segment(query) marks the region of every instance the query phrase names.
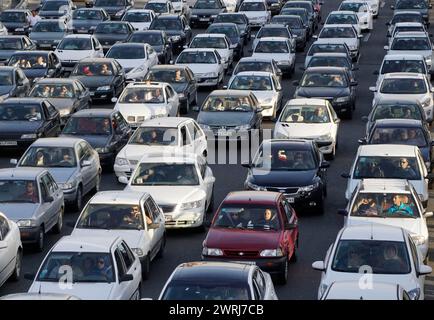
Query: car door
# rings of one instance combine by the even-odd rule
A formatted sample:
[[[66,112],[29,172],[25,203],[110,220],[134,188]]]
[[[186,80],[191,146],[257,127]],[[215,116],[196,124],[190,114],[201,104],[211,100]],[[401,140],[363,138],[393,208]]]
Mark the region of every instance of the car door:
[[[115,294],[113,298],[117,300],[129,300],[133,295],[137,288],[138,288],[141,277],[138,273],[140,270],[132,253],[123,241],[117,245],[114,252],[116,267],[117,267],[118,283]],[[130,274],[134,276],[134,280],[130,281],[125,281],[121,282],[121,280],[125,274]]]
[[[188,92],[190,99],[190,103],[192,103],[197,100],[196,98],[197,90],[196,81],[194,75],[190,69],[186,67],[185,71],[188,81]]]
[[[5,217],[0,216],[0,286],[6,281],[14,268],[16,252],[16,247],[13,241],[18,241],[14,237],[10,229],[9,223]]]
[[[61,77],[62,73],[63,73],[63,69],[60,61],[56,54],[52,53],[51,53],[53,65],[53,69],[55,70],[55,76],[53,76],[57,78]]]
[[[175,91],[168,85],[165,88],[166,97],[168,104],[168,108],[169,108],[168,112],[170,116],[175,117],[178,115],[179,103],[179,99]]]
[[[195,121],[192,121],[193,130],[194,130],[193,136],[194,140],[194,148],[193,152],[199,155],[207,157],[207,143],[205,134],[203,131]]]
[[[45,231],[51,230],[52,227],[57,223],[60,210],[61,202],[61,198],[59,189],[52,179],[50,179],[48,172],[41,176],[41,181],[45,188],[47,192],[47,198],[41,198],[42,204],[41,208],[46,216],[47,215],[45,226]]]
[[[271,75],[271,79],[273,84],[274,90],[274,94],[277,95],[277,108],[280,109],[282,101],[282,87],[278,79],[275,75]]]
[[[117,152],[119,152],[126,144],[131,136],[132,132],[131,128],[120,112],[116,111],[113,115],[113,125],[117,127],[113,128],[117,136],[118,134],[120,139],[117,147]]]
[[[213,190],[214,183],[215,179],[212,172],[211,168],[207,165],[205,159],[201,158],[199,158],[197,163],[197,167],[201,178],[202,180],[202,187],[205,192],[206,192],[207,198],[207,203],[208,205],[211,201]]]
[[[53,225],[54,216],[56,213],[53,206],[53,201],[49,200],[50,194],[49,186],[46,179],[42,179],[45,175],[42,176],[38,177],[37,181],[38,181],[39,190],[40,194],[40,201],[41,205],[40,205],[36,214],[36,217],[39,221],[39,225],[44,225],[45,233],[52,229]]]
[[[50,137],[57,137],[60,131],[60,117],[59,112],[51,103],[47,101],[42,101],[41,106],[45,111],[45,118],[46,116],[44,130],[45,136]]]
[[[78,166],[79,166],[79,170],[83,187],[83,195],[84,195],[92,188],[92,184],[93,170],[92,166],[90,165],[85,166],[83,165],[85,161],[90,161],[91,156],[89,148],[87,148],[87,144],[84,142],[80,142],[77,146],[77,152],[79,161]]]
[[[75,93],[76,100],[75,105],[76,103],[76,111],[88,108],[90,103],[90,94],[87,88],[86,88],[79,82],[78,81],[74,81],[73,85]]]
[[[333,138],[337,141],[337,137],[340,120],[334,109],[330,103],[330,102],[326,100],[327,108],[329,111],[332,126],[331,127],[331,134]]]
[[[152,223],[157,227],[155,229],[151,229],[147,226],[151,242],[150,248],[151,250],[151,254],[150,258],[152,261],[157,254],[161,246],[161,243],[163,240],[165,229],[165,218],[160,209],[153,199],[149,196],[146,200],[144,204],[144,208],[148,215],[152,219]]]
[[[179,144],[181,148],[180,152],[181,151],[183,153],[189,153],[190,151],[191,142],[191,138],[189,134],[185,125],[183,125],[179,127],[179,137],[180,139]]]
[[[124,87],[125,78],[124,77],[124,71],[121,65],[115,60],[116,61],[113,61],[114,68],[113,68],[115,76],[114,83],[114,85],[116,89],[116,95],[119,95],[122,91]]]

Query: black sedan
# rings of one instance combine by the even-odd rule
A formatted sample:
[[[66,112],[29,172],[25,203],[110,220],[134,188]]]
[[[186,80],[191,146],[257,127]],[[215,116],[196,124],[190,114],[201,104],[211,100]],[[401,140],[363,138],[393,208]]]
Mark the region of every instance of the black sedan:
[[[30,89],[30,82],[21,69],[17,67],[12,67],[4,66],[0,68],[0,98],[5,99],[11,97],[26,97]]]
[[[147,43],[151,45],[158,54],[158,59],[161,64],[168,64],[171,60],[173,56],[172,46],[167,35],[165,31],[155,30],[148,30],[144,31],[137,31],[132,34],[128,40],[128,42],[137,43]]]
[[[268,11],[270,11],[272,15],[278,15],[282,9],[283,3],[281,0],[267,0],[267,7]]]
[[[108,21],[98,24],[94,32],[95,36],[101,44],[105,54],[111,47],[111,46],[118,42],[126,42],[127,40],[135,30],[133,26],[129,22],[123,21]]]
[[[104,9],[100,8],[81,8],[74,11],[72,17],[72,29],[74,33],[82,33],[84,34],[93,33],[99,23],[110,20],[110,17]]]
[[[222,13],[217,16],[214,20],[214,23],[235,23],[237,26],[239,30],[241,35],[244,39],[244,41],[249,40],[250,42],[251,36],[251,30],[247,16],[243,13],[238,12],[236,13]]]
[[[193,28],[195,26],[207,25],[213,22],[214,19],[221,13],[226,12],[226,8],[224,2],[220,0],[197,0],[191,11],[190,22]]]
[[[132,1],[128,0],[95,0],[94,5],[95,8],[99,8],[104,9],[110,16],[112,21],[113,20],[121,20],[123,16],[128,9],[132,7]]]
[[[30,27],[29,19],[31,15],[30,11],[27,9],[8,9],[0,13],[0,20],[3,24],[8,30],[8,34],[28,35]]]
[[[280,13],[280,15],[294,15],[298,16],[302,19],[303,23],[303,26],[306,28],[307,32],[307,38],[310,39],[314,32],[314,24],[313,19],[310,18],[308,11],[304,8],[297,8],[291,7],[293,8],[283,8]]]
[[[36,44],[32,41],[26,36],[22,35],[23,36],[16,35],[14,36],[0,36],[0,64],[6,64],[12,55],[17,51],[27,51],[36,50]]]
[[[101,165],[112,171],[116,155],[123,148],[130,138],[132,131],[129,125],[118,111],[111,109],[91,109],[89,110],[82,110],[72,115],[62,131],[61,136],[66,136],[80,138],[85,140],[98,152]]]
[[[312,140],[290,139],[281,140],[276,139],[272,140],[264,140],[253,159],[252,163],[242,165],[249,168],[245,184],[246,190],[270,191],[284,193],[291,204],[296,209],[298,213],[303,212],[299,209],[316,209],[320,214],[324,213],[324,199],[327,194],[327,183],[326,170],[329,166],[328,162],[323,160],[323,156],[316,144]]]
[[[185,17],[186,16],[172,15],[160,15],[153,20],[148,30],[160,30],[165,31],[169,39],[172,44],[172,49],[178,53],[182,51],[184,46],[188,46],[191,40],[192,36],[192,31]]]
[[[10,98],[0,103],[0,150],[13,149],[17,149],[21,150],[25,149],[29,146],[36,140],[41,137],[56,137],[60,131],[60,114],[46,99],[28,98]]]
[[[293,85],[297,86],[294,96],[294,98],[320,98],[328,100],[332,105],[334,109],[337,113],[343,114],[346,118],[351,119],[355,108],[356,94],[355,86],[357,85],[357,81],[351,81],[351,77],[348,68],[330,67],[313,67],[306,69],[303,75],[301,81],[294,81]]]
[[[233,46],[234,54],[234,58],[239,59],[243,56],[243,50],[245,43],[246,38],[242,36],[240,31],[235,23],[212,23],[205,32],[211,34],[213,33],[224,34],[230,39]]]
[[[115,59],[107,58],[87,58],[79,61],[72,72],[70,78],[76,79],[80,80],[83,85],[89,89],[92,100],[109,100],[120,95],[126,85],[125,74],[124,70]]]
[[[292,33],[297,36],[296,41],[296,46],[297,50],[303,51],[306,45],[308,36],[306,27],[303,23],[302,17],[295,15],[277,15],[272,18],[271,23],[274,24],[274,23],[279,24],[283,24],[289,27]]]
[[[194,106],[197,105],[197,87],[193,72],[189,68],[185,66],[177,65],[159,65],[151,68],[147,75],[146,74],[146,78],[152,81],[163,82],[168,82],[177,93],[181,104],[181,113],[185,114],[190,111],[190,106]]]

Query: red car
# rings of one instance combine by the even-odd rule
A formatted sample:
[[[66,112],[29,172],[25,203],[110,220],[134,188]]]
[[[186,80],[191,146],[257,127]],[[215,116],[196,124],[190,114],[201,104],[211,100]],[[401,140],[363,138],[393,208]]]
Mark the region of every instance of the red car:
[[[202,260],[250,262],[254,262],[263,270],[278,277],[279,282],[286,284],[289,261],[296,261],[296,248],[298,244],[298,219],[295,212],[283,194],[275,192],[259,191],[239,191],[228,194],[221,204],[214,217],[206,238],[203,243]]]

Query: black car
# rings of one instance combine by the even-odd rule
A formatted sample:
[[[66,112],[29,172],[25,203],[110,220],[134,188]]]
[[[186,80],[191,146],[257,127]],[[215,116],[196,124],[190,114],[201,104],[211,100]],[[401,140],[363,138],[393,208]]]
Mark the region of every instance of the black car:
[[[128,42],[137,43],[147,43],[151,45],[158,54],[158,59],[161,64],[168,64],[172,60],[173,54],[172,50],[172,46],[167,35],[165,31],[153,30],[147,30],[145,31],[137,31],[132,34],[128,40]]]
[[[396,23],[407,22],[416,22],[424,24],[426,23],[421,13],[420,12],[412,11],[397,11],[399,12],[395,12],[391,20],[387,22],[386,21],[386,26],[390,27],[389,28],[386,36],[390,36],[391,27],[395,25]]]
[[[0,150],[11,149],[17,149],[22,150],[27,148],[36,140],[41,137],[56,137],[60,131],[60,114],[46,99],[30,98],[10,98],[0,103]]]
[[[104,9],[100,8],[79,8],[73,12],[72,19],[72,27],[73,33],[82,33],[84,34],[93,33],[99,23],[110,20],[110,17]]]
[[[0,21],[7,29],[9,34],[24,35],[28,35],[30,27],[29,19],[31,15],[30,11],[27,9],[8,9],[0,13]]]
[[[112,20],[121,20],[126,11],[132,7],[132,1],[130,0],[95,0],[94,4],[92,5],[96,8],[100,8],[105,10],[110,16]]]
[[[419,12],[422,16],[425,22],[425,24],[429,25],[430,23],[430,9],[432,9],[432,6],[430,2],[425,0],[396,0],[394,5],[390,6],[392,10],[396,10],[397,12],[402,11],[410,11]]]
[[[169,39],[172,44],[172,49],[178,53],[182,51],[184,46],[188,46],[191,40],[192,36],[192,31],[185,17],[186,16],[172,15],[160,15],[153,20],[148,30],[158,30],[165,31]]]
[[[158,65],[151,68],[145,78],[152,81],[169,83],[176,92],[177,92],[181,106],[180,110],[183,115],[190,111],[190,106],[197,106],[197,87],[195,78],[193,73],[188,67],[179,65]]]
[[[306,1],[297,1],[292,0],[285,3],[283,9],[292,8],[303,8],[307,10],[309,15],[309,18],[312,20],[315,31],[318,27],[318,20],[317,16],[318,14],[314,7],[313,3],[310,0]]]
[[[109,100],[114,97],[118,97],[126,85],[125,73],[122,67],[115,59],[109,58],[87,58],[79,61],[72,72],[70,78],[76,79],[80,80],[83,85],[89,89],[92,100]]]
[[[283,8],[280,13],[280,15],[294,15],[298,16],[302,19],[304,27],[306,28],[307,34],[307,38],[310,39],[314,32],[314,23],[310,16],[309,15],[308,11],[304,8],[296,8],[290,7],[292,8]]]
[[[298,209],[311,209],[315,208],[320,214],[324,213],[324,200],[327,194],[327,183],[326,170],[329,166],[329,162],[325,161],[322,154],[315,142],[311,140],[291,139],[275,139],[271,140],[264,140],[253,159],[252,163],[242,165],[249,168],[244,187],[248,190],[259,190],[284,193],[289,202],[298,212],[302,211]]]
[[[32,41],[26,36],[22,35],[22,36],[18,35],[12,36],[0,36],[0,64],[5,64],[16,51],[30,51],[36,49],[36,44]]]
[[[288,26],[293,34],[297,36],[296,41],[296,46],[297,50],[303,51],[306,45],[307,41],[307,27],[303,23],[302,17],[295,15],[277,15],[272,18],[271,24],[282,24]]]
[[[226,8],[224,2],[220,0],[197,0],[191,11],[190,22],[192,27],[203,25],[207,25],[213,22],[214,19],[221,13],[226,12]]]
[[[41,6],[39,10],[39,16],[44,19],[58,19],[65,16],[65,15],[70,18],[72,11],[76,9],[76,7],[71,0],[50,0],[41,2]]]
[[[63,68],[59,59],[53,51],[18,51],[12,55],[8,63],[9,66],[13,66],[21,68],[24,72],[27,77],[32,83],[42,78],[57,78],[61,76],[63,72]]]
[[[278,15],[282,9],[283,3],[281,0],[266,0],[267,4],[268,11],[270,11],[272,15]]]
[[[205,33],[224,34],[229,38],[233,46],[234,54],[234,59],[240,59],[243,55],[244,47],[246,38],[242,36],[240,31],[235,23],[212,23],[208,28]]]
[[[118,42],[126,42],[135,30],[131,23],[124,21],[106,21],[106,22],[99,23],[94,32],[95,37],[96,37],[103,47],[104,53],[105,53],[109,50],[111,46]]]
[[[21,69],[17,67],[2,66],[0,69],[0,97],[4,99],[11,97],[26,97],[30,89],[30,82]]]
[[[91,109],[79,111],[72,115],[62,131],[61,136],[81,138],[85,140],[98,152],[101,164],[109,170],[112,170],[117,153],[125,146],[131,136],[132,130],[119,111],[111,109]]]
[[[214,20],[213,22],[216,23],[235,23],[237,26],[241,35],[244,39],[244,42],[249,41],[250,41],[251,37],[251,28],[249,24],[249,21],[247,17],[244,13],[237,12],[235,13],[222,13],[217,16]]]
[[[332,105],[334,109],[337,113],[342,114],[351,120],[356,101],[356,92],[355,87],[358,83],[355,81],[351,81],[351,77],[347,68],[331,67],[313,67],[306,69],[303,75],[301,81],[294,81],[294,85],[297,86],[296,90],[294,94],[294,98],[320,98],[328,100]]]

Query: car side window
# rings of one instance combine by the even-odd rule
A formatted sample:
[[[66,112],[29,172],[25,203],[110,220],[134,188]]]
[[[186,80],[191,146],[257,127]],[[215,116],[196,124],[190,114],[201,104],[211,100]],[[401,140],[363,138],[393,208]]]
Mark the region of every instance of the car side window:
[[[187,126],[190,136],[192,140],[193,141],[197,139],[197,136],[195,134],[195,130],[194,125],[192,121],[191,121],[189,122],[188,122],[186,126]]]
[[[410,245],[410,249],[414,266],[417,273],[419,270],[419,261],[418,252],[416,247],[411,237],[408,237],[408,241]]]
[[[54,190],[56,191],[60,188],[59,187],[55,181],[51,174],[47,174],[47,177],[49,181],[50,181],[52,185]]]
[[[285,215],[288,223],[290,222],[293,216],[293,212],[291,207],[287,201],[284,201],[283,204]]]
[[[0,216],[0,240],[4,240],[7,236],[10,230],[10,229],[9,225],[7,221],[4,217]]]
[[[168,88],[167,86],[165,89],[165,94],[168,100],[169,99],[172,97]]]
[[[56,115],[57,111],[49,102],[43,102],[48,112],[48,114],[49,118],[53,118]]]
[[[123,117],[119,112],[116,112],[114,115],[114,119],[116,120],[118,125],[122,132],[128,129],[128,125],[127,123]]]
[[[46,174],[42,176],[41,180],[46,187],[49,194],[54,194],[56,190],[55,185],[51,182],[53,181],[49,178],[48,174]]]
[[[90,147],[86,142],[81,142],[80,145],[82,152],[82,154],[80,158],[81,162],[83,160],[89,160],[92,154]]]
[[[149,209],[150,213],[152,217],[152,220],[155,221],[160,217],[160,212],[157,206],[154,201],[150,198],[149,197],[146,201],[146,204]]]
[[[98,47],[96,42],[94,38],[92,38],[92,45],[95,50],[97,50],[97,46]]]
[[[45,198],[46,199],[48,195],[48,190],[46,185],[42,179],[39,183],[40,188],[41,192],[41,197],[43,203]]]
[[[59,60],[55,54],[52,54],[52,56],[53,66],[57,65],[59,62]]]
[[[189,137],[187,133],[187,130],[185,126],[182,126],[181,129],[181,136],[182,138],[181,142],[181,146],[185,146],[191,144],[190,138]]]
[[[119,279],[127,272],[124,260],[119,248],[118,247],[115,251],[115,260],[117,267],[118,277]]]
[[[125,242],[123,242],[118,246],[119,250],[123,257],[125,263],[126,271],[127,273],[129,269],[130,269],[134,262],[135,258],[131,251],[129,249]]]
[[[194,135],[195,139],[197,139],[203,137],[204,135],[203,131],[202,131],[196,122],[193,122],[194,126]]]

